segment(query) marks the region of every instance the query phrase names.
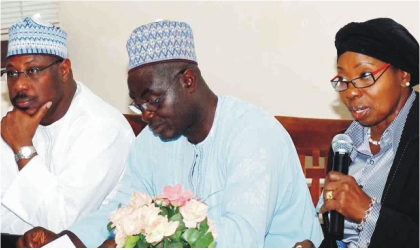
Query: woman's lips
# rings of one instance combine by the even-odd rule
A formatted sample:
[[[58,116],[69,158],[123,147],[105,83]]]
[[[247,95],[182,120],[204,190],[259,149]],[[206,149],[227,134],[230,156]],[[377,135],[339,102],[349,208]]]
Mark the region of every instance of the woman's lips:
[[[349,109],[352,115],[356,120],[360,120],[367,116],[371,109],[372,108],[364,106],[362,107],[352,107]]]

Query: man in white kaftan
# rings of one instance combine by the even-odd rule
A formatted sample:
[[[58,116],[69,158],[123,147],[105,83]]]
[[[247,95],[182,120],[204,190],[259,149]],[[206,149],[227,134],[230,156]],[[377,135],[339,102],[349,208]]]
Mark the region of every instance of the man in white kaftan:
[[[129,148],[134,138],[134,134],[128,122],[120,112],[93,93],[83,83],[73,80],[70,61],[67,59],[66,32],[35,17],[25,19],[11,27],[6,70],[7,80],[11,102],[15,106],[4,115],[2,120],[1,159],[1,223],[2,241],[4,234],[22,234],[34,227],[41,226],[57,233],[69,227],[79,218],[97,209],[115,186],[124,171]],[[43,37],[51,39],[51,43],[40,41]],[[32,49],[38,45],[37,53]],[[26,155],[22,149],[29,150]],[[40,118],[33,124],[34,119]]]
[[[13,150],[1,139],[1,233],[22,234],[35,226],[42,226],[56,232],[60,232],[68,227],[81,216],[97,209],[101,203],[115,185],[125,168],[125,163],[129,148],[134,138],[133,131],[121,113],[94,94],[83,83],[77,82],[77,89],[70,107],[65,116],[56,122],[48,126],[39,125],[33,139],[34,146],[38,154],[20,172],[16,164]]]

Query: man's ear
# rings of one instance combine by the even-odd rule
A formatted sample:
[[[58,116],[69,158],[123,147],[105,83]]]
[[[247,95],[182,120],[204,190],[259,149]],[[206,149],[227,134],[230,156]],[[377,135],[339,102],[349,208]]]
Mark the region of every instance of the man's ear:
[[[180,78],[180,80],[183,85],[190,93],[194,92],[197,88],[197,76],[195,72],[191,69],[187,69],[182,75]]]
[[[60,65],[60,69],[61,77],[63,82],[67,82],[69,79],[71,72],[71,61],[68,59],[64,59],[64,60]]]

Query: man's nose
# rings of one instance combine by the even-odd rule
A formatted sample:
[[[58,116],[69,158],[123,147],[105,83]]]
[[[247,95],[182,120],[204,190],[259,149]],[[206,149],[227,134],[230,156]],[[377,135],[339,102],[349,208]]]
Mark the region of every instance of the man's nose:
[[[19,72],[19,76],[18,77],[14,82],[14,86],[17,91],[27,90],[29,87],[30,82],[29,76],[28,78],[24,72]]]
[[[141,116],[143,121],[147,123],[149,123],[150,117],[151,119],[154,115],[154,112],[150,112],[145,110],[143,112],[142,110]]]

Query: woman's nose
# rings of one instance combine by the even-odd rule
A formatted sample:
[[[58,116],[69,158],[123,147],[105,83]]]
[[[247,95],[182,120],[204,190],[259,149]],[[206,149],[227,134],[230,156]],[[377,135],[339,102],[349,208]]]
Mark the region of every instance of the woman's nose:
[[[355,98],[360,97],[361,93],[361,90],[360,89],[355,87],[353,83],[349,83],[348,85],[348,89],[345,92],[345,94],[346,98],[350,99],[354,99]]]

